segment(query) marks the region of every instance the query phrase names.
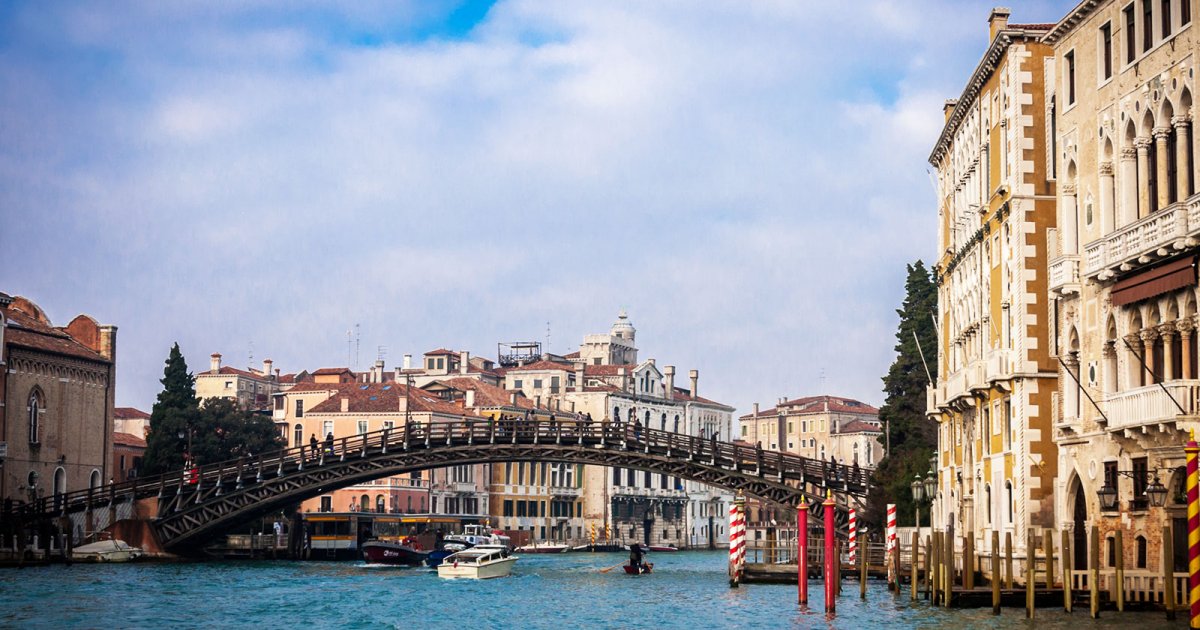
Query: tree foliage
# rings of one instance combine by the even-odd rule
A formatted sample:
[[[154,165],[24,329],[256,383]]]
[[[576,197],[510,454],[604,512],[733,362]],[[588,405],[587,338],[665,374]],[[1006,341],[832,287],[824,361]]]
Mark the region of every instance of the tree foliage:
[[[923,350],[929,373],[937,374],[937,337],[934,323],[937,307],[937,286],[921,260],[907,266],[906,295],[901,308],[896,310],[900,320],[896,335],[896,358],[883,380],[886,399],[879,416],[890,434],[890,449],[873,474],[867,519],[877,525],[884,523],[886,503],[897,504],[898,522],[908,524],[914,513],[911,484],[918,474],[923,476],[928,472],[937,441],[937,424],[926,417],[926,389],[929,383],[921,352]],[[881,438],[886,442],[888,435]]]
[[[283,445],[271,419],[239,407],[232,399],[209,399],[200,404],[195,395],[195,376],[188,371],[186,362],[176,342],[165,362],[164,376],[161,380],[163,387],[152,410],[146,451],[142,466],[143,474],[157,474],[182,468],[189,454],[196,465],[203,465],[277,449]],[[189,438],[191,443],[190,453],[188,449]]]

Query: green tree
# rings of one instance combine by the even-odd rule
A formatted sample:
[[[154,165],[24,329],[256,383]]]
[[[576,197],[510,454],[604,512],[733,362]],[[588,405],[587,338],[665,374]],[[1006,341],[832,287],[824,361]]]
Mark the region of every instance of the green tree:
[[[925,365],[922,361],[922,352],[930,374],[937,374],[937,336],[934,324],[937,308],[937,287],[928,269],[920,260],[907,266],[906,295],[901,308],[897,310],[900,320],[896,335],[896,358],[883,380],[886,400],[880,411],[880,419],[888,430],[880,439],[886,444],[890,440],[890,449],[874,473],[868,503],[867,519],[877,525],[883,525],[887,503],[897,504],[897,523],[911,524],[914,513],[911,484],[915,478],[928,472],[937,441],[937,425],[925,415],[926,389],[929,383]]]
[[[152,475],[182,468],[186,446],[186,435],[189,427],[194,427],[198,419],[198,403],[195,393],[195,376],[188,371],[186,362],[175,342],[165,363],[164,376],[160,381],[163,387],[152,410],[146,451],[142,464],[143,473]]]
[[[189,454],[194,463],[202,466],[243,456],[248,456],[281,448],[284,444],[270,418],[241,408],[231,399],[207,399],[202,404],[196,399],[193,376],[190,372],[176,342],[171,350],[164,369],[163,386],[152,412],[143,469],[145,474],[157,474],[182,468]]]

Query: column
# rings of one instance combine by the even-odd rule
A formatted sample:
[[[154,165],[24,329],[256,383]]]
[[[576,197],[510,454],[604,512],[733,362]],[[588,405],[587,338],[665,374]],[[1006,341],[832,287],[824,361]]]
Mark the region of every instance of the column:
[[[1117,372],[1118,367],[1117,355],[1115,346],[1117,342],[1110,340],[1104,343],[1102,347],[1102,353],[1104,360],[1104,391],[1107,395],[1119,391],[1118,380],[1119,376]]]
[[[1191,194],[1189,183],[1192,167],[1189,159],[1190,135],[1190,120],[1183,116],[1176,116],[1170,120],[1176,131],[1176,145],[1177,157],[1176,161],[1177,173],[1177,198],[1181,201],[1186,200]]]
[[[1195,322],[1190,318],[1178,320],[1175,324],[1181,339],[1182,354],[1181,363],[1181,373],[1183,379],[1194,379],[1194,367],[1191,361],[1191,349],[1193,332],[1195,328]]]
[[[1133,333],[1124,337],[1130,351],[1129,352],[1130,379],[1129,388],[1135,388],[1140,387],[1146,384],[1146,369],[1141,365],[1145,357],[1143,350],[1143,344],[1142,339],[1137,333]]]
[[[1136,221],[1138,217],[1138,183],[1137,150],[1131,146],[1121,150],[1120,164],[1122,185],[1121,190],[1122,197],[1120,219],[1117,227],[1122,227]]]
[[[1147,137],[1141,137],[1134,140],[1137,154],[1137,186],[1138,204],[1137,218],[1142,218],[1150,214],[1151,201],[1150,195],[1149,151],[1152,140]]]
[[[1100,177],[1099,197],[1100,225],[1101,236],[1108,235],[1116,226],[1116,219],[1114,215],[1114,174],[1112,162],[1107,160],[1100,163],[1099,167]]]
[[[1163,381],[1171,380],[1177,377],[1174,371],[1172,345],[1175,332],[1175,327],[1172,321],[1159,325],[1158,330],[1163,342],[1163,369],[1160,376]]]
[[[1060,221],[1060,233],[1062,237],[1062,255],[1072,255],[1078,253],[1078,222],[1076,200],[1076,188],[1074,184],[1067,184],[1062,187],[1062,207]]]
[[[1156,187],[1158,204],[1159,209],[1165,208],[1170,202],[1169,155],[1169,143],[1170,127],[1154,127],[1153,133],[1156,151],[1157,170],[1156,177],[1157,183]]]
[[[1142,368],[1144,375],[1144,384],[1149,385],[1158,382],[1152,370],[1155,363],[1154,343],[1158,336],[1158,331],[1153,328],[1148,328],[1140,331],[1140,335],[1143,342],[1143,359],[1145,364]]]

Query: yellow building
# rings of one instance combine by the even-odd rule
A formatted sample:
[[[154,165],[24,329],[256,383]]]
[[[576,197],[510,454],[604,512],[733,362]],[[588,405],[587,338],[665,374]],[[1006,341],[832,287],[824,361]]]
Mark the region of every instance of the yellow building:
[[[1059,229],[1047,235],[1051,249],[1049,296],[1057,304],[1053,352],[1060,375],[1053,435],[1059,446],[1057,522],[1075,533],[1075,546],[1081,550],[1093,525],[1100,532],[1105,567],[1116,561],[1111,541],[1117,529],[1124,530],[1125,568],[1161,574],[1162,526],[1174,525],[1177,570],[1185,570],[1184,443],[1200,412],[1200,392],[1195,335],[1198,294],[1196,268],[1200,250],[1200,196],[1196,195],[1195,72],[1199,42],[1193,21],[1197,0],[1086,1],[1069,13],[1044,38],[1054,49],[1053,101],[1057,117],[1052,136],[1058,186]],[[1162,507],[1152,505],[1147,488],[1165,487]],[[1076,568],[1081,568],[1084,554],[1076,553]]]
[[[1053,50],[1040,40],[1052,25],[1009,25],[1007,9],[995,9],[989,18],[989,45],[959,98],[945,103],[945,125],[928,161],[938,170],[939,258],[935,268],[939,290],[938,336],[939,374],[930,389],[927,411],[938,423],[938,490],[933,508],[935,527],[973,535],[976,550],[989,550],[992,531],[1011,533],[1018,558],[1024,555],[1028,527],[1053,527],[1058,458],[1052,432],[1052,403],[1057,381],[1056,363],[1050,353],[1052,312],[1047,297],[1047,231],[1055,226],[1055,183],[1048,167],[1047,131],[1053,112],[1045,84],[1053,72]]]

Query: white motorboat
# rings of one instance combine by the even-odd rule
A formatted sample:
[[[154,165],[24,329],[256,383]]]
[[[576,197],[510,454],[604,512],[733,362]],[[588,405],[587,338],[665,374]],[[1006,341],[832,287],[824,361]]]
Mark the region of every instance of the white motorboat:
[[[569,546],[565,544],[548,542],[540,542],[518,547],[515,551],[521,553],[537,553],[541,554],[550,553],[564,553],[569,550]]]
[[[135,560],[145,554],[142,549],[130,546],[122,540],[111,539],[92,543],[76,547],[72,551],[72,560],[86,562],[127,562]]]
[[[513,566],[518,558],[508,554],[507,549],[485,545],[470,548],[455,553],[445,558],[437,568],[439,577],[450,578],[486,579],[510,575]]]
[[[511,550],[512,545],[509,537],[497,534],[482,525],[471,524],[465,526],[463,533],[447,535],[444,540],[448,548],[454,544],[461,544],[465,547],[484,545],[499,545]]]

